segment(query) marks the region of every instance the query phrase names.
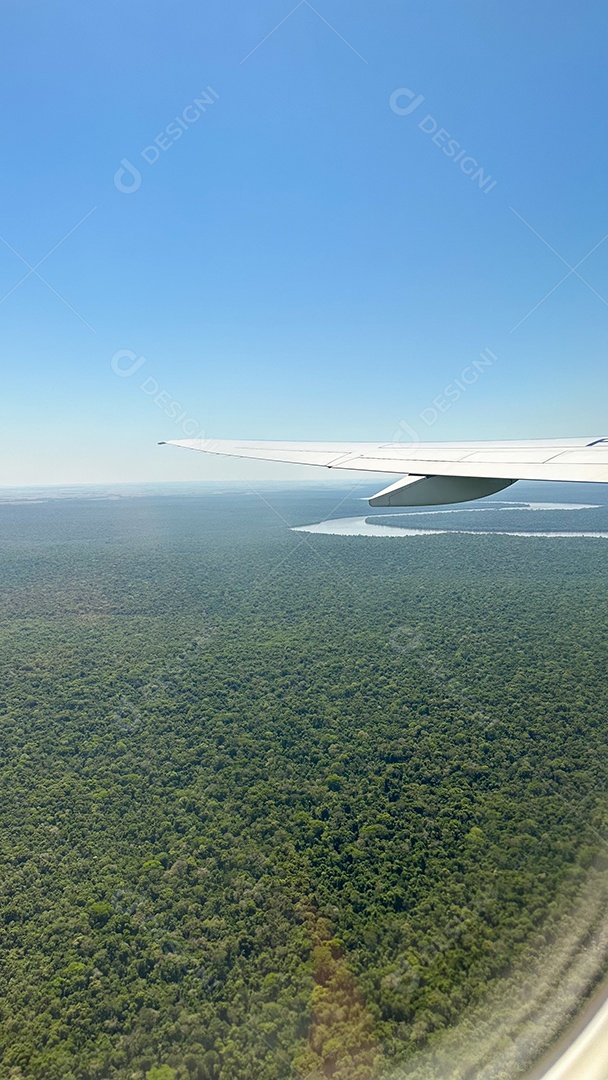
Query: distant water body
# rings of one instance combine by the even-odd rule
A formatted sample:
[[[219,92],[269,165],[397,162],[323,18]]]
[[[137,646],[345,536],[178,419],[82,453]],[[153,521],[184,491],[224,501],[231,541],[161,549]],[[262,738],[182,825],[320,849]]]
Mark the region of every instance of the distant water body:
[[[449,509],[429,510],[419,510],[412,508],[407,514],[399,513],[389,516],[406,516],[416,514],[416,516],[459,513],[474,513],[521,510],[539,511],[565,511],[599,509],[601,504],[586,504],[527,502],[500,502],[495,505],[472,507],[457,507]]]
[[[552,531],[494,530],[447,528],[412,528],[398,524],[384,525],[369,521],[365,516],[336,519],[329,519],[315,524],[295,527],[292,531],[327,535],[360,536],[404,537],[442,535],[453,533],[476,536],[502,536],[540,538],[573,538],[608,539],[608,531]],[[455,513],[479,512],[496,512],[501,510],[562,511],[588,510],[598,508],[596,504],[526,503],[527,504],[512,503],[495,507],[486,507],[429,511],[413,511],[382,516],[393,518],[403,518]]]

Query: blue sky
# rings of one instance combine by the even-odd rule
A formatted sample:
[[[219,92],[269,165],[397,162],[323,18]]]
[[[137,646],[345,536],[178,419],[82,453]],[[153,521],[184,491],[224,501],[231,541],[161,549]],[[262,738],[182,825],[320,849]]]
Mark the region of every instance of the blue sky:
[[[195,429],[211,437],[389,440],[407,428],[430,440],[607,434],[608,214],[606,210],[606,9],[588,2],[435,3],[389,0],[361,3],[226,0],[218,5],[14,0],[3,7],[3,139],[0,265],[2,484],[313,476],[294,468],[209,458],[155,445],[159,439],[185,438]],[[493,359],[446,409],[443,394],[486,350]],[[132,190],[125,191],[125,161],[137,171]]]

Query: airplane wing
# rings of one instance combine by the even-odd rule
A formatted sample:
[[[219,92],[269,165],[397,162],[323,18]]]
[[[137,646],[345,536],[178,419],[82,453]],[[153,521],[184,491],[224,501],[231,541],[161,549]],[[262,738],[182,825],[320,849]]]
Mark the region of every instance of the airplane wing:
[[[320,466],[327,468],[398,474],[401,478],[369,499],[370,506],[407,506],[434,505],[471,500],[502,490],[518,480],[597,482],[608,482],[608,436],[571,439],[493,442],[417,443],[393,442],[375,443],[294,442],[280,441],[169,440],[170,444],[206,453]]]

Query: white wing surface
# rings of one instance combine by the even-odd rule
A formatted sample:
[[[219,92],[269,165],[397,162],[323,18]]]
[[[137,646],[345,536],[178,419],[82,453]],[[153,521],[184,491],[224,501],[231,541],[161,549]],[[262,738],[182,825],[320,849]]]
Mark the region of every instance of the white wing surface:
[[[369,501],[372,506],[429,505],[463,501],[481,497],[503,489],[518,480],[549,481],[608,482],[608,436],[570,439],[495,442],[426,443],[355,443],[268,441],[172,440],[170,444],[206,453],[320,466],[327,468],[398,474],[402,479],[379,492]]]

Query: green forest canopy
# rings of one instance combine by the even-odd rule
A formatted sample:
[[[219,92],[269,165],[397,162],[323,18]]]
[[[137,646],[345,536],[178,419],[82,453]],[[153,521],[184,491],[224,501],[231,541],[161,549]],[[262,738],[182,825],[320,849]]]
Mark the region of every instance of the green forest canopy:
[[[606,860],[607,542],[448,535],[402,539],[314,536],[287,529],[330,513],[341,495],[310,490],[249,495],[167,496],[0,505],[2,697],[0,703],[0,1077],[4,1080],[230,1080],[322,1076],[345,1080],[369,1080],[402,1063],[414,1071],[419,1055],[521,961],[550,949],[592,866],[601,874]],[[525,528],[580,528],[583,518],[564,515],[527,512]],[[580,512],[588,527],[607,528],[608,509]],[[514,508],[500,519],[522,528],[522,512]],[[352,498],[338,512],[361,514],[361,502]],[[468,514],[465,528],[478,527],[479,516]]]

